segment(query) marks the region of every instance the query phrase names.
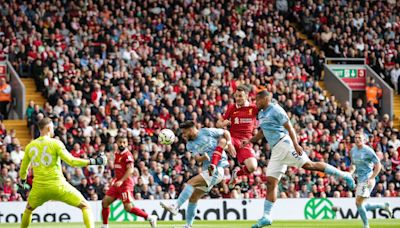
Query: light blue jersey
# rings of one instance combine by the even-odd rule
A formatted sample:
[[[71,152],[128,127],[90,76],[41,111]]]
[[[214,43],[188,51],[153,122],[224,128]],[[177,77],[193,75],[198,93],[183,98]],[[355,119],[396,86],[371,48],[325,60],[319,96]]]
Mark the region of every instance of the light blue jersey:
[[[203,128],[199,130],[197,137],[193,140],[188,142],[186,146],[187,150],[191,152],[194,155],[198,154],[203,156],[206,152],[210,158],[211,159],[213,152],[214,154],[215,149],[218,144],[219,138],[223,135],[224,131],[223,129],[209,128]],[[222,157],[217,166],[217,167],[221,167],[224,168],[228,166],[230,166],[229,165],[225,151],[223,151]],[[204,161],[202,166],[203,170],[207,170],[210,164],[210,161]]]
[[[373,168],[375,164],[379,163],[379,160],[376,154],[372,148],[366,145],[362,145],[364,146],[360,149],[356,146],[353,147],[350,152],[352,157],[352,163],[355,165],[356,169],[355,173],[358,179],[358,183],[367,181],[370,176],[371,176],[373,172]]]
[[[278,143],[281,138],[288,134],[288,132],[283,125],[289,121],[286,111],[278,104],[272,101],[267,108],[259,111],[258,116],[259,124],[263,132],[264,136],[272,148]]]

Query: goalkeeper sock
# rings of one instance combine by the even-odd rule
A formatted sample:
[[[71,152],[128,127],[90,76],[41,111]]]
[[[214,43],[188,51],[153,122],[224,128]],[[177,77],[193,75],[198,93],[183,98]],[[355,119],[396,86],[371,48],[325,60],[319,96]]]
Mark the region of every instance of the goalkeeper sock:
[[[367,212],[368,211],[373,211],[377,209],[383,209],[385,208],[385,204],[383,203],[367,203],[365,204],[364,205],[364,206]]]
[[[30,224],[32,219],[32,210],[26,208],[23,214],[23,216],[21,222],[21,228],[25,228],[29,227]]]
[[[237,173],[238,178],[240,176],[242,176],[250,174],[250,173],[245,165],[244,167],[242,167]]]
[[[186,201],[187,200],[190,198],[194,191],[194,187],[188,184],[187,184],[183,190],[182,191],[177,200],[177,209],[179,209]]]
[[[95,227],[94,222],[94,220],[92,216],[92,212],[90,208],[89,207],[85,207],[80,210],[82,210],[84,225],[85,223],[86,228],[93,228]]]
[[[366,212],[366,207],[365,209],[364,205],[360,205],[362,206],[358,206],[357,209],[362,220],[364,225],[365,226],[369,225],[369,224]]]
[[[192,225],[195,218],[196,211],[197,207],[197,203],[190,203],[190,201],[188,205],[187,212],[186,222],[188,225]]]
[[[275,203],[270,201],[266,200],[265,199],[264,206],[264,213],[265,217],[267,214],[269,217],[272,208],[274,204]]]
[[[135,207],[132,207],[129,212],[145,219],[147,219],[148,218],[148,214],[139,208]]]
[[[221,160],[222,156],[223,148],[219,146],[216,147],[211,159],[211,164],[215,165],[216,167],[218,163]]]
[[[110,209],[109,207],[105,208],[103,206],[102,211],[103,224],[108,224],[109,219]]]

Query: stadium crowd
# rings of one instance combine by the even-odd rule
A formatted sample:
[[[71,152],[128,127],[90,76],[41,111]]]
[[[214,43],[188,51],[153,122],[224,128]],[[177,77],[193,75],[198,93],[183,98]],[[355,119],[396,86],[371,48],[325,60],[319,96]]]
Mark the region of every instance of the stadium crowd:
[[[400,139],[388,115],[380,116],[377,109],[359,100],[354,108],[346,104],[339,106],[334,96],[327,96],[318,86],[325,55],[299,38],[286,16],[287,9],[296,11],[298,6],[286,7],[272,1],[226,1],[222,0],[210,1],[110,1],[51,1],[18,1],[4,3],[0,11],[0,52],[4,52],[20,74],[34,76],[38,88],[49,101],[44,105],[31,101],[27,110],[28,123],[34,139],[38,136],[37,121],[48,115],[52,118],[56,127],[55,134],[66,146],[73,156],[87,158],[104,151],[109,157],[109,164],[105,167],[73,168],[63,165],[64,174],[68,181],[79,189],[88,200],[102,199],[112,178],[115,137],[120,134],[128,136],[130,147],[135,159],[134,192],[135,199],[164,199],[177,198],[186,180],[202,170],[187,150],[181,137],[171,146],[162,146],[157,141],[157,133],[164,128],[171,128],[179,136],[179,123],[190,118],[200,126],[213,127],[229,103],[234,102],[232,94],[239,84],[249,85],[251,100],[259,89],[268,89],[274,93],[274,97],[287,111],[304,149],[312,160],[323,160],[343,170],[348,170],[350,163],[348,153],[354,142],[354,131],[363,130],[384,166],[372,196],[400,196]],[[279,193],[281,198],[310,197],[352,197],[352,193],[343,181],[338,182],[320,173],[290,168],[279,185]],[[24,153],[15,137],[15,132],[0,125],[2,139],[1,152],[0,194],[2,201],[22,200],[26,193],[18,188],[18,168]],[[253,175],[243,178],[234,190],[229,190],[226,182],[212,189],[209,198],[246,198],[265,197],[266,191],[265,179],[270,151],[268,143],[264,141],[253,145],[260,166]],[[227,181],[235,163],[233,158],[224,173]],[[310,31],[318,36],[320,30],[313,27]],[[389,47],[395,43],[388,42]],[[340,53],[348,53],[340,49]]]
[[[291,8],[291,14],[295,20],[299,23],[304,31],[318,43],[328,56],[365,58],[366,63],[370,65],[385,81],[393,86],[397,92],[399,87],[400,65],[400,2],[391,0],[385,1],[375,1],[371,0],[361,1],[330,1],[313,0],[309,1],[296,1]]]

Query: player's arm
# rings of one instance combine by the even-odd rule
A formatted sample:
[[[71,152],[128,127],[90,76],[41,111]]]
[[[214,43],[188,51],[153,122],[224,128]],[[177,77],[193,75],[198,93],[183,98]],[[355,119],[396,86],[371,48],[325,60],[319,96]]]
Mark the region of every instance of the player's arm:
[[[123,177],[115,182],[114,186],[118,187],[122,185],[124,181],[128,179],[128,178],[132,176],[133,172],[134,172],[133,163],[128,163],[127,165],[127,169]]]
[[[61,159],[69,165],[75,167],[82,167],[90,165],[105,165],[107,162],[106,156],[104,155],[98,156],[95,160],[94,158],[88,159],[82,159],[73,157],[66,149],[64,145],[60,142],[59,141],[57,152]]]
[[[206,152],[204,155],[196,154],[194,158],[195,158],[196,162],[197,162],[201,163],[205,161],[210,160],[210,158]]]
[[[21,164],[20,171],[19,175],[20,175],[21,184],[24,185],[26,181],[27,176],[29,167],[31,162],[31,159],[29,155],[29,147],[28,145],[25,149],[25,153]]]
[[[369,179],[370,185],[372,181],[374,183],[376,177],[380,172],[382,168],[382,166],[379,160],[379,159],[375,153],[372,149],[368,149],[371,159],[371,160],[374,164],[373,172]]]
[[[255,135],[251,138],[250,139],[246,139],[242,140],[241,145],[241,147],[245,147],[247,144],[252,143],[256,143],[260,140],[263,139],[264,135],[263,136],[263,131],[259,129],[256,134],[257,135]]]
[[[288,132],[291,139],[293,143],[294,147],[296,151],[299,155],[302,155],[303,151],[302,147],[298,144],[298,142],[296,134],[294,129],[290,121],[288,121],[283,125]]]
[[[229,119],[230,119],[231,114],[232,110],[231,106],[228,106],[228,108],[226,112],[223,116],[219,118],[216,124],[216,127],[219,128],[224,128],[230,125],[231,123]]]
[[[222,136],[219,140],[218,145],[219,146],[223,148],[226,148],[228,152],[229,152],[231,156],[236,157],[236,151],[232,143],[232,139],[229,131],[225,130]]]
[[[356,168],[356,166],[352,163],[354,162],[351,162],[349,169],[349,173],[352,174],[355,172]],[[350,160],[352,161],[352,157],[352,155],[351,155],[353,150],[350,150],[349,155]]]
[[[227,119],[221,118],[217,121],[216,126],[218,128],[224,128],[230,125],[231,122]]]

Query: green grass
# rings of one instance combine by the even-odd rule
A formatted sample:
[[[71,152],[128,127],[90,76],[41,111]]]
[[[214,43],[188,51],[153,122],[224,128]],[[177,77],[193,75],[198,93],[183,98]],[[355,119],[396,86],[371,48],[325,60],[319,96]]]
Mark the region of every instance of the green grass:
[[[288,227],[293,228],[297,227],[302,228],[310,227],[337,228],[361,228],[362,226],[361,220],[330,220],[308,221],[309,220],[281,221],[278,220],[274,222],[271,228],[279,228]],[[256,221],[195,221],[194,228],[250,228]],[[400,227],[400,219],[370,219],[370,228],[379,228]],[[60,224],[54,223],[41,223],[43,224],[33,223],[31,227],[74,228],[83,227],[83,223],[64,223]],[[149,224],[146,222],[123,222],[119,223],[111,223],[109,228],[148,228]],[[172,221],[164,222],[162,221],[158,223],[158,227],[167,228],[181,227],[185,222]],[[0,224],[0,228],[15,228],[19,227],[19,224],[12,225],[8,224]],[[101,223],[97,223],[95,227],[100,227]]]

